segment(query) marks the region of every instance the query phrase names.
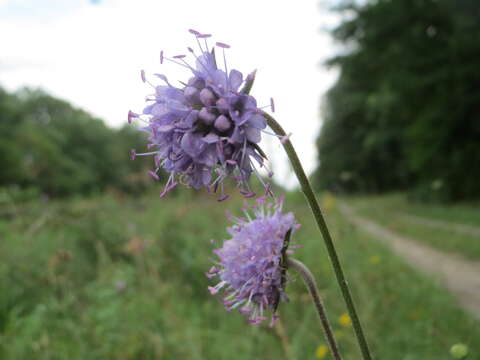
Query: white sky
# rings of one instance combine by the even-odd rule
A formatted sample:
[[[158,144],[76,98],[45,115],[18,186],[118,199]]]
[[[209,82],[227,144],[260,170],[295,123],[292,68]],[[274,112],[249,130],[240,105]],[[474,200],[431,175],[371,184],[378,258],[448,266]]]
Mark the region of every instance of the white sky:
[[[157,72],[166,74],[171,82],[188,79],[189,74],[179,67],[159,65],[159,53],[162,49],[168,54],[188,53],[186,47],[195,45],[195,38],[186,30],[190,28],[213,34],[213,41],[222,41],[232,46],[227,53],[228,65],[246,74],[258,68],[256,81],[252,93],[260,104],[268,105],[270,96],[275,99],[276,111],[275,116],[287,131],[294,133],[291,138],[307,171],[311,172],[316,167],[316,151],[314,143],[320,127],[320,97],[332,84],[336,74],[319,65],[334,52],[332,41],[323,29],[335,25],[339,20],[316,0],[245,0],[241,1],[211,0],[0,0],[0,85],[12,91],[22,86],[42,87],[53,95],[63,98],[103,119],[112,126],[120,126],[125,123],[128,110],[141,111],[145,95],[152,90],[140,81],[140,70],[145,69],[147,74]],[[276,181],[290,186],[296,183],[293,176],[289,175],[287,161],[277,141],[263,141],[263,146],[272,160]]]

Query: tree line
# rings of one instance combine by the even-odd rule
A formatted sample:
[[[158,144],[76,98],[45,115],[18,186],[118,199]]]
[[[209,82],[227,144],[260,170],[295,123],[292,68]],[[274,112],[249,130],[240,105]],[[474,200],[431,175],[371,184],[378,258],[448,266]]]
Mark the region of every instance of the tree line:
[[[345,14],[344,21],[331,32],[343,49],[342,53],[329,60],[327,65],[339,68],[339,78],[328,92],[323,103],[324,116],[321,132],[318,138],[319,167],[313,175],[313,180],[318,189],[330,189],[345,192],[383,192],[395,190],[406,190],[418,199],[449,201],[480,199],[480,25],[480,7],[477,0],[376,0],[359,5],[353,1],[344,1],[335,10]]]
[[[144,149],[145,145],[145,135],[130,126],[126,125],[119,129],[110,128],[101,120],[82,110],[76,108],[67,102],[56,98],[40,90],[23,89],[15,93],[10,93],[0,88],[0,187],[33,188],[44,194],[57,197],[99,192],[110,188],[125,192],[140,192],[153,183],[145,173],[152,166],[151,159],[137,159],[133,162],[129,158],[130,148]]]

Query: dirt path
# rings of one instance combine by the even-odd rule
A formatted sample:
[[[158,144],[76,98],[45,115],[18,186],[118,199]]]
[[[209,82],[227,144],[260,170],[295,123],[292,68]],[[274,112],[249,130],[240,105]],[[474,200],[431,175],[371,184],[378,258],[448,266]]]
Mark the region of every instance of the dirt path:
[[[356,214],[353,209],[344,203],[339,203],[339,209],[351,222],[372,235],[380,241],[391,247],[394,252],[403,257],[405,261],[415,268],[427,274],[439,279],[446,287],[457,299],[461,306],[469,311],[480,319],[480,262],[475,262],[468,260],[457,254],[449,254],[421,244],[409,238],[397,234],[372,221],[362,217]]]
[[[458,224],[425,218],[411,215],[404,214],[399,216],[412,223],[428,226],[434,228],[452,231],[452,230],[456,232],[475,237],[480,237],[480,228],[474,226],[462,224]]]

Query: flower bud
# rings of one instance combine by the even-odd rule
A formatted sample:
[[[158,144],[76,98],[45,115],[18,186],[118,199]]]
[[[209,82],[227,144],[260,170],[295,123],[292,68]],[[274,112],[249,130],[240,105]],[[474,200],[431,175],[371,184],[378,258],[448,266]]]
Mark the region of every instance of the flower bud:
[[[217,130],[221,132],[227,131],[231,126],[231,122],[226,116],[222,115],[220,115],[215,121],[214,125]]]
[[[191,77],[188,82],[188,86],[191,86],[196,88],[200,90],[201,89],[205,87],[205,81],[202,79],[198,77]]]
[[[270,309],[275,314],[279,300],[285,301],[285,269],[282,263],[290,238],[290,234],[299,227],[292,213],[282,213],[282,200],[278,200],[273,203],[266,203],[266,197],[262,197],[256,200],[255,204],[244,210],[245,218],[229,217],[235,223],[227,230],[232,237],[224,242],[222,247],[213,251],[219,258],[215,265],[205,275],[210,278],[218,277],[219,281],[215,286],[207,287],[212,295],[218,294],[223,289],[225,293],[223,302],[228,312],[237,307],[240,312],[248,317],[250,323],[257,324],[266,319],[263,313]],[[272,314],[272,321],[276,315]]]
[[[215,114],[212,113],[208,111],[206,107],[203,107],[200,111],[198,115],[198,116],[206,125],[210,125],[213,124],[216,118]]]
[[[210,89],[206,88],[205,88],[200,91],[200,101],[206,106],[210,106],[214,105],[216,101],[216,97]]]
[[[198,102],[199,100],[199,93],[198,89],[192,86],[187,86],[184,90],[184,95],[189,101],[194,102]]]
[[[219,111],[224,114],[227,114],[229,110],[230,107],[228,102],[225,98],[221,97],[223,98],[218,99],[216,103],[216,106]]]
[[[460,343],[453,345],[450,349],[450,353],[454,359],[465,359],[469,352],[468,347],[468,346],[464,344]]]

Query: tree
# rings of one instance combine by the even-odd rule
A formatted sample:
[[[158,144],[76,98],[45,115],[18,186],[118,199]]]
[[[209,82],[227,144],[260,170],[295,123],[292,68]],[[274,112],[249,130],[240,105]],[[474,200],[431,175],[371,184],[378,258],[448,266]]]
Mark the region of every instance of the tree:
[[[137,191],[142,190],[151,183],[145,175],[152,159],[140,159],[133,162],[129,160],[129,150],[133,147],[141,148],[145,142],[144,136],[138,131],[126,126],[118,130],[107,127],[103,122],[84,111],[73,107],[67,102],[55,98],[39,90],[24,89],[15,94],[9,94],[0,89],[0,166],[3,170],[0,174],[0,186],[17,185],[21,187],[34,187],[51,196],[64,196],[81,193],[85,194],[105,190],[108,186],[125,191]]]
[[[480,32],[479,11],[473,0],[454,1],[450,0],[380,0],[361,6],[348,2],[336,10],[349,11],[352,16],[331,32],[336,40],[344,44],[349,51],[330,60],[328,65],[340,67],[340,78],[326,96],[326,114],[318,142],[320,165],[313,178],[317,187],[339,188],[345,191],[384,191],[409,188],[425,197],[434,197],[446,200],[456,200],[480,197],[480,187],[475,179],[480,173],[480,166],[476,166],[474,177],[464,177],[464,170],[472,167],[472,161],[480,165],[478,107],[480,96],[480,75],[476,68],[480,60]]]

